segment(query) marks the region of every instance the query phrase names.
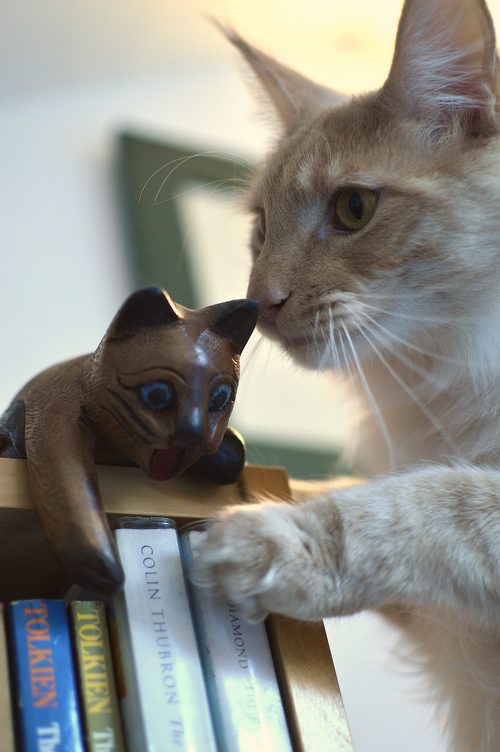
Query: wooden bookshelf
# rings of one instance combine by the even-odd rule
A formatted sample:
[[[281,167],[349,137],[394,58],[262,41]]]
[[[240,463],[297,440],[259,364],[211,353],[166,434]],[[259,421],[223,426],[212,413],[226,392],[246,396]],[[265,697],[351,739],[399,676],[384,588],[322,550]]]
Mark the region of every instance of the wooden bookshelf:
[[[266,623],[295,752],[354,752],[341,696],[323,624],[296,621],[273,614]],[[304,483],[289,484],[286,471],[281,468],[246,466],[237,484],[222,487],[205,484],[185,475],[163,483],[148,479],[139,469],[99,466],[98,470],[99,482],[105,510],[110,518],[122,515],[166,516],[174,519],[179,525],[192,520],[213,517],[226,505],[252,501],[259,492],[282,499],[300,499],[307,495],[308,488]],[[0,602],[24,598],[57,598],[63,596],[70,584],[61,568],[46,546],[31,499],[26,461],[0,458]]]

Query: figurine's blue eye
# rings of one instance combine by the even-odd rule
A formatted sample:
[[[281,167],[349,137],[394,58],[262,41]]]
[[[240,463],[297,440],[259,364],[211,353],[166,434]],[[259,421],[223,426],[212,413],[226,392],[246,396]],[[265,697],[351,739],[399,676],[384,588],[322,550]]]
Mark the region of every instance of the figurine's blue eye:
[[[173,391],[167,383],[163,382],[151,382],[142,386],[140,390],[140,396],[143,403],[149,408],[153,410],[163,410],[170,406],[174,398]]]
[[[220,385],[214,389],[210,396],[210,400],[209,407],[210,412],[220,412],[226,407],[230,400],[232,395],[232,390],[230,386],[226,385]]]

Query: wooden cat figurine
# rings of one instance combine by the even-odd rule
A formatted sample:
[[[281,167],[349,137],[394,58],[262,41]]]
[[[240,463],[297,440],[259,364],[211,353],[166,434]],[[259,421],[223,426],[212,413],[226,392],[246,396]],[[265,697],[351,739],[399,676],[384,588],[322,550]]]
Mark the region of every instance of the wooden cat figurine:
[[[153,286],[133,293],[119,310],[96,351],[55,366],[36,376],[18,393],[0,421],[0,456],[27,458],[33,499],[49,546],[75,582],[104,594],[114,592],[122,586],[123,573],[101,503],[95,464],[139,465],[150,478],[166,481],[193,466],[199,476],[221,483],[235,482],[244,463],[244,445],[237,435],[226,427],[234,402],[239,376],[239,356],[256,324],[257,303],[247,300],[236,300],[193,311],[172,302],[165,291]]]

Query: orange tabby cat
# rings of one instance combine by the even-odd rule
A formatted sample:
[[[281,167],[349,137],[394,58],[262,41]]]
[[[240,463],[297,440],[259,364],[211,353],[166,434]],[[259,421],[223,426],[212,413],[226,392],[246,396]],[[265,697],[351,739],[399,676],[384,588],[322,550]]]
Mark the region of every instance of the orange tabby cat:
[[[259,301],[260,327],[301,365],[314,369],[344,369],[371,414],[363,426],[360,457],[369,471],[389,471],[367,484],[326,494],[298,507],[269,503],[230,512],[214,527],[198,561],[195,577],[199,583],[230,597],[252,619],[262,619],[269,610],[308,620],[366,609],[382,609],[400,623],[428,671],[433,692],[447,714],[451,748],[465,752],[500,750],[500,95],[499,72],[492,21],[483,0],[406,0],[400,21],[389,79],[379,91],[348,99],[311,82],[249,46],[235,34],[229,35],[248,61],[282,123],[282,135],[251,188],[250,207],[256,217],[252,246],[254,263],[247,294]]]

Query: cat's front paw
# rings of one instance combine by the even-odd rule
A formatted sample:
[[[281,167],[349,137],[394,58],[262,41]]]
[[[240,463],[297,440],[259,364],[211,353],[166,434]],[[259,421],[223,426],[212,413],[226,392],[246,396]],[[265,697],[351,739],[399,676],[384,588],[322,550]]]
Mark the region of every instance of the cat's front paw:
[[[211,594],[231,599],[250,621],[260,621],[271,611],[302,619],[318,619],[330,614],[338,587],[338,570],[339,536],[334,535],[326,539],[319,523],[305,508],[286,504],[267,503],[256,507],[239,508],[230,512],[221,520],[212,525],[206,538],[196,551],[194,564],[190,577],[195,584],[207,589]]]

